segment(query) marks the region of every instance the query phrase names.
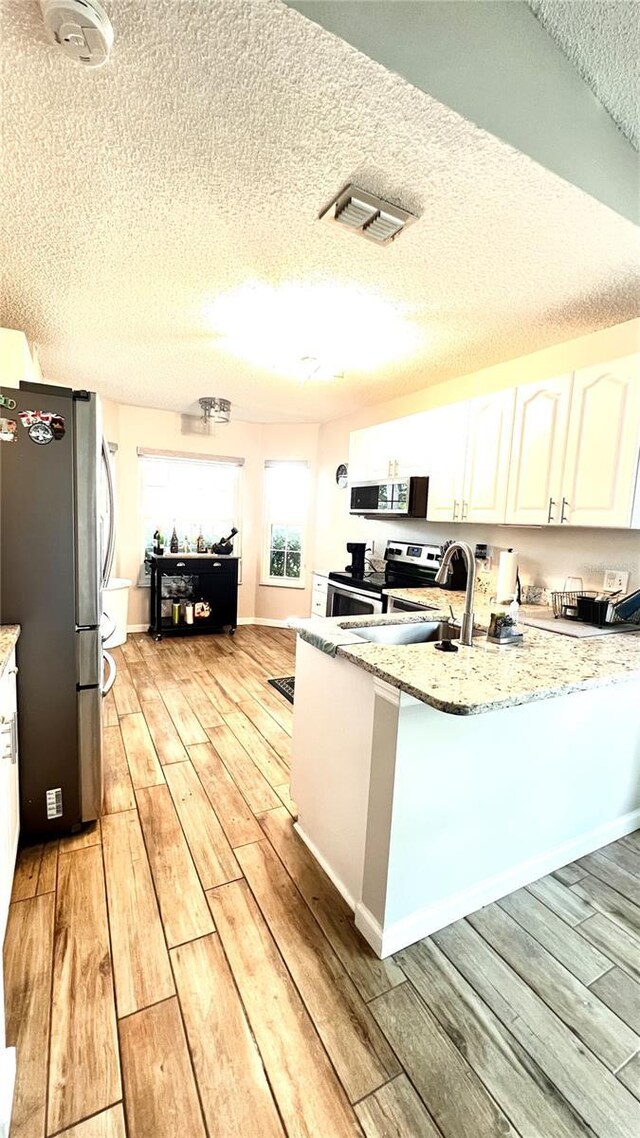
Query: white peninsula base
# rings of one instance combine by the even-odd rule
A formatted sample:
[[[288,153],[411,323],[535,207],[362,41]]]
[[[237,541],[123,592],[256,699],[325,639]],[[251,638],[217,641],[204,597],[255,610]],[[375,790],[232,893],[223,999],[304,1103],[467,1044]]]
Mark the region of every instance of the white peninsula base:
[[[448,715],[406,694],[339,656],[332,658],[298,637],[291,790],[299,810],[298,832],[355,913],[355,923],[379,957],[385,957],[518,888],[640,827],[640,721],[637,684],[620,683],[470,716]]]

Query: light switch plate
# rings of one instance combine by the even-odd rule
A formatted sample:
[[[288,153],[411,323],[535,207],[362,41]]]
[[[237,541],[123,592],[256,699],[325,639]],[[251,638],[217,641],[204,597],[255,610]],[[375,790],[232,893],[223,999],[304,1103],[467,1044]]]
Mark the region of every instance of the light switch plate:
[[[608,569],[604,571],[603,588],[605,592],[618,592],[627,593],[630,572],[616,569]]]

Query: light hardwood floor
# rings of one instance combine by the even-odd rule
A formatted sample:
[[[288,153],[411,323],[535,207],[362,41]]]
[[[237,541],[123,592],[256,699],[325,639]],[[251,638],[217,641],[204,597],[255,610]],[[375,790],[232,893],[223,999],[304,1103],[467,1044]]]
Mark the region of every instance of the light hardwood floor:
[[[19,1052],[12,1138],[350,1138],[640,1138],[640,831],[472,915],[384,962],[375,958],[354,928],[351,913],[292,830],[294,806],[287,791],[293,709],[265,681],[294,671],[294,639],[288,631],[242,626],[235,636],[161,641],[133,635],[117,654],[119,671],[114,693],[105,702],[105,795],[103,820],[77,836],[23,850],[19,856],[4,954],[8,1036]]]

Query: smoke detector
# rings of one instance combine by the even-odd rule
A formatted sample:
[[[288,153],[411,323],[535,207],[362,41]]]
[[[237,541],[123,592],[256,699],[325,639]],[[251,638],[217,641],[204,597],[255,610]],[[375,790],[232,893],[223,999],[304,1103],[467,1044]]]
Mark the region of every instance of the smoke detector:
[[[45,28],[50,41],[58,46],[69,58],[86,67],[96,67],[105,64],[114,41],[114,32],[109,18],[97,0],[39,0]]]
[[[337,196],[321,214],[320,218],[333,224],[341,225],[379,245],[389,245],[409,225],[418,218],[402,209],[349,183]]]

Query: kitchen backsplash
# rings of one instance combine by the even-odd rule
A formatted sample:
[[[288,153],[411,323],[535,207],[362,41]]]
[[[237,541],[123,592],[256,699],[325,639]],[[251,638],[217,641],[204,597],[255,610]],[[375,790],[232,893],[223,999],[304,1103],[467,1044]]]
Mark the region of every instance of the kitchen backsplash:
[[[563,588],[567,577],[580,577],[584,587],[602,589],[604,569],[617,569],[630,572],[629,589],[640,587],[640,530],[572,529],[496,526],[435,524],[424,522],[377,522],[366,519],[350,518],[347,527],[347,540],[366,540],[368,544],[375,542],[375,554],[382,556],[387,539],[427,542],[437,544],[450,539],[464,540],[473,546],[477,543],[487,543],[492,563],[488,572],[480,572],[480,580],[486,579],[489,589],[494,585],[500,551],[511,548],[519,553],[519,569],[522,584],[549,591]]]

